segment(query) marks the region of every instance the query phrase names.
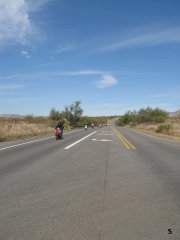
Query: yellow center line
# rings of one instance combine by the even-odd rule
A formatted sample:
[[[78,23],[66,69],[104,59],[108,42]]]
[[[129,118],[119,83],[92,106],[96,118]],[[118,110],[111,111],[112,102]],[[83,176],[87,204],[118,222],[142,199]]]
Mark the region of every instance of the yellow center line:
[[[113,128],[117,135],[121,140],[124,144],[127,149],[133,148],[131,149],[135,150],[136,149],[134,145],[121,134],[123,133],[120,133],[120,131],[114,128]]]
[[[126,142],[125,142],[121,136],[121,135],[118,134],[119,137],[124,144],[127,149],[131,149],[130,148]]]
[[[131,149],[130,148],[128,145],[123,139],[119,133],[119,131],[118,131],[114,128],[113,128],[117,135],[123,143],[127,149]]]
[[[136,149],[134,145],[128,140],[120,133],[120,134],[124,140],[128,143],[131,148],[135,150]]]

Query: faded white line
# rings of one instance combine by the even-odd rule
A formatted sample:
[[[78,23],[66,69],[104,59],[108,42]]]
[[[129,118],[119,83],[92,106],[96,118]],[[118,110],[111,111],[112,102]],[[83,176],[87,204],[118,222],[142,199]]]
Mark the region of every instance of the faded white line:
[[[13,145],[1,148],[0,147],[0,151],[1,151],[17,147],[33,143],[38,142],[49,139],[54,138],[54,136],[49,136],[51,137],[48,137],[40,139],[30,141],[26,142]],[[63,133],[67,135],[68,134],[73,133],[82,132],[82,130],[80,131],[74,131],[65,133]]]
[[[98,135],[109,136],[113,136],[114,134],[109,133],[111,134],[107,133],[103,133]]]
[[[82,138],[75,142],[64,148],[66,150],[74,146],[80,142],[84,140],[97,132],[98,131],[94,131],[94,132]]]

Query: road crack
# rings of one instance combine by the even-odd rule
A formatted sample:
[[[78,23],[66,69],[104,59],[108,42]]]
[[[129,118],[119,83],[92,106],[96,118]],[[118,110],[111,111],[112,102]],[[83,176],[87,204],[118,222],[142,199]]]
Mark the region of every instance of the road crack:
[[[102,201],[101,216],[100,225],[99,240],[103,240],[103,233],[104,217],[105,203],[106,199],[107,183],[108,182],[107,179],[108,175],[109,161],[109,150],[110,146],[108,143],[106,148],[107,150],[106,157],[107,155],[107,157],[105,165],[105,171],[103,185],[103,197]]]

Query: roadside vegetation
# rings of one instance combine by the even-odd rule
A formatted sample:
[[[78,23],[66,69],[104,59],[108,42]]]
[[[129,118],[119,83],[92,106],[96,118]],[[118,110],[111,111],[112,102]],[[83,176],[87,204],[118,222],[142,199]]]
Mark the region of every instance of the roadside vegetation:
[[[62,112],[53,108],[50,111],[49,116],[46,117],[42,116],[34,116],[30,114],[25,116],[19,117],[0,117],[0,142],[11,140],[19,139],[36,136],[53,134],[55,132],[55,128],[58,122],[64,122],[64,130],[69,130],[78,127],[84,127],[86,123],[89,127],[93,122],[95,126],[107,123],[108,117],[94,117],[82,116],[83,110],[81,107],[81,101],[76,101],[67,107],[67,104]]]
[[[153,109],[149,107],[145,108],[142,108],[138,111],[129,111],[127,112],[119,118],[116,122],[116,124],[120,126],[124,126],[132,128],[134,128],[137,130],[155,135],[164,136],[175,139],[180,139],[180,118],[179,116],[175,117],[169,117],[169,114],[165,111],[159,108]]]
[[[65,107],[64,111],[61,112],[57,110],[54,108],[51,109],[50,114],[49,116],[51,120],[55,122],[55,125],[60,121],[64,122],[65,127],[68,128],[84,127],[86,125],[90,126],[93,122],[95,126],[102,124],[106,125],[105,124],[107,123],[108,117],[94,117],[82,116],[83,112],[83,110],[80,105],[81,105],[81,103],[80,101],[76,101],[69,106],[65,106]]]

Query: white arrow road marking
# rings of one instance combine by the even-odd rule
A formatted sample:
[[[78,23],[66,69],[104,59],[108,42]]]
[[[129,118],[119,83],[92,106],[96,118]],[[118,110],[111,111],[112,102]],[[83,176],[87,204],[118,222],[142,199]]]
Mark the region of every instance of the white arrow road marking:
[[[104,142],[113,141],[113,140],[104,139],[98,140],[96,139],[92,139],[92,141],[100,141]]]
[[[84,137],[70,145],[64,148],[66,150],[72,147],[80,142],[84,140],[90,136],[96,133],[97,131],[94,132]]]

